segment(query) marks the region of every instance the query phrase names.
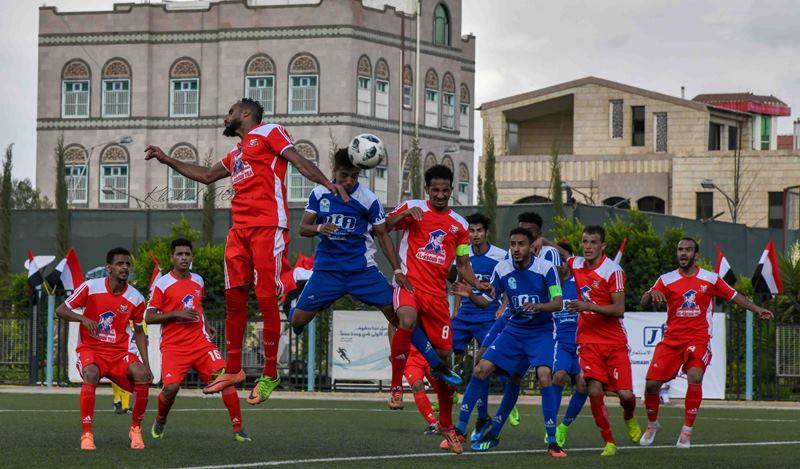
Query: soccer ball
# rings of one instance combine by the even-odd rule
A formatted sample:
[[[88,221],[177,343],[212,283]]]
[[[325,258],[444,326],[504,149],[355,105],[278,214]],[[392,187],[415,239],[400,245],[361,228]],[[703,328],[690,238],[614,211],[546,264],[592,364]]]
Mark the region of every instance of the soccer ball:
[[[386,150],[381,140],[376,135],[365,133],[356,136],[351,142],[348,149],[348,154],[351,161],[355,166],[361,169],[370,169],[376,167],[386,156]]]

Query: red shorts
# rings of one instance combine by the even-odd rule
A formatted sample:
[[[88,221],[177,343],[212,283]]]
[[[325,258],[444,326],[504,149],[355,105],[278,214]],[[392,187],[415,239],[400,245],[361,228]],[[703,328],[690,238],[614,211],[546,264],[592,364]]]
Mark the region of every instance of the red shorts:
[[[99,370],[99,374],[100,378],[106,377],[114,383],[128,392],[132,392],[134,383],[129,377],[128,371],[131,364],[137,362],[141,362],[137,355],[127,351],[115,353],[104,353],[85,348],[77,352],[77,360],[76,365],[81,376],[83,375],[83,370],[90,365],[95,365]]]
[[[431,375],[429,365],[424,357],[418,352],[414,350],[409,354],[404,371],[404,375],[409,385],[413,385],[417,381],[421,381],[426,378],[431,385],[433,385],[435,381]]]
[[[254,284],[257,297],[282,296],[284,289],[281,279],[281,273],[291,268],[288,259],[288,251],[289,235],[288,230],[277,227],[249,227],[229,230],[226,242],[224,258],[225,289]]]
[[[200,350],[188,351],[170,350],[162,351],[162,364],[161,369],[163,385],[182,383],[189,369],[194,369],[198,374],[202,382],[210,382],[213,374],[225,367],[226,363],[220,352],[214,345]]]
[[[591,343],[579,345],[577,351],[582,372],[585,379],[593,379],[602,383],[607,391],[633,390],[632,377],[628,345],[598,344]]]
[[[682,366],[684,373],[691,368],[700,368],[704,371],[710,362],[712,355],[708,339],[700,339],[676,342],[663,340],[657,344],[646,376],[647,380],[667,382],[676,377]]]
[[[396,310],[404,306],[413,308],[417,311],[418,325],[422,327],[433,347],[440,350],[452,350],[452,336],[450,312],[450,305],[444,292],[440,295],[434,295],[419,291],[412,293],[402,287],[394,287],[393,305]]]

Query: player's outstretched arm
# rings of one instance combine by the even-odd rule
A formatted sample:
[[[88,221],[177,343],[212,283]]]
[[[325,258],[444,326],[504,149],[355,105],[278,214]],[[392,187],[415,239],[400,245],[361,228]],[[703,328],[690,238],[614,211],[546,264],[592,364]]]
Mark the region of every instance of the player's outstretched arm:
[[[228,170],[219,162],[210,167],[187,163],[174,159],[166,155],[159,147],[152,145],[148,145],[145,150],[145,159],[149,160],[153,158],[157,159],[161,163],[167,165],[182,175],[188,178],[204,184],[209,184],[228,176]]]
[[[755,304],[743,295],[738,293],[732,300],[733,303],[746,309],[754,312],[759,315],[760,319],[771,319],[775,316],[771,311],[761,307]]]
[[[394,275],[394,279],[397,284],[408,291],[413,292],[413,287],[408,280],[402,270],[400,261],[398,257],[397,251],[389,233],[386,223],[381,223],[372,227],[383,252],[392,267]]]
[[[562,310],[563,304],[562,296],[554,296],[549,302],[545,303],[527,303],[523,305],[523,310],[531,312],[556,312]]]
[[[95,336],[99,333],[99,328],[97,322],[90,319],[80,314],[76,313],[72,310],[64,303],[63,303],[57,307],[55,312],[58,317],[65,320],[73,322],[79,322],[82,326],[86,327],[90,334],[90,335]]]
[[[302,175],[311,181],[324,186],[334,194],[341,196],[344,202],[349,202],[349,197],[347,192],[340,184],[336,184],[330,181],[319,168],[303,156],[293,147],[288,147],[283,151],[282,156],[288,160]]]
[[[387,216],[386,221],[388,231],[392,231],[398,223],[407,217],[411,217],[414,221],[421,221],[423,218],[423,212],[421,208],[417,207],[409,207],[409,208],[401,212],[394,215]]]
[[[199,313],[193,309],[187,309],[170,312],[160,312],[156,307],[149,307],[145,313],[145,322],[149,324],[161,324],[176,321],[195,321],[199,319]]]
[[[645,292],[642,297],[640,301],[641,306],[646,309],[649,308],[655,304],[662,304],[666,302],[666,298],[663,293],[654,289]]]
[[[615,292],[611,293],[612,305],[600,305],[586,301],[578,300],[572,301],[567,304],[567,309],[572,312],[582,312],[586,311],[612,317],[623,317],[625,310],[625,294],[623,290],[622,292]]]
[[[472,287],[463,281],[460,280],[452,285],[451,291],[456,298],[456,299],[465,298],[469,298],[474,304],[480,308],[487,308],[493,299],[484,294],[475,294]]]

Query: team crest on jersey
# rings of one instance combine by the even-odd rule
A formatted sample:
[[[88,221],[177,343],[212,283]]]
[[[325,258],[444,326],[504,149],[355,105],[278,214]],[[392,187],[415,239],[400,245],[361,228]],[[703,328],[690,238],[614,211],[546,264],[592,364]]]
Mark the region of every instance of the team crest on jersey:
[[[517,284],[515,279],[514,277],[510,277],[508,280],[509,289],[515,289],[517,288]]]
[[[107,311],[99,315],[98,326],[99,332],[96,337],[99,340],[106,342],[116,342],[116,331],[113,327],[113,321],[116,315],[113,311]]]
[[[324,199],[320,200],[320,212],[323,213],[328,213],[330,210],[330,201],[327,199]]]
[[[590,296],[591,288],[588,286],[583,286],[580,290],[581,295],[584,301],[591,302],[591,294]]]
[[[231,172],[232,183],[235,184],[253,176],[254,174],[252,168],[248,163],[243,160],[243,154],[240,150],[234,157],[233,168]]]
[[[417,251],[416,256],[419,259],[438,264],[445,264],[446,252],[443,245],[446,234],[446,232],[440,229],[438,229],[429,233],[429,239],[428,243]]]
[[[696,303],[696,296],[697,292],[694,290],[687,290],[683,295],[684,300],[677,312],[677,317],[693,317],[698,316],[701,312],[699,307]]]
[[[593,280],[592,284],[592,288],[596,288],[595,289],[599,288],[600,284],[599,280]]]
[[[703,284],[703,285],[700,286],[700,289],[701,293],[706,293],[708,289],[708,285]]]
[[[459,231],[459,227],[455,225],[451,225],[450,228],[451,233],[455,234]]]
[[[128,310],[128,306],[126,304],[121,304],[118,309],[120,313],[124,313]]]

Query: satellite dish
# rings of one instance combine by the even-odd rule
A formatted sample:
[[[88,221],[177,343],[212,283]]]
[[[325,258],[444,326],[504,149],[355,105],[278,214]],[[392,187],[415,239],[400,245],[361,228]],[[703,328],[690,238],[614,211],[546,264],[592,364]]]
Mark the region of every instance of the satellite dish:
[[[45,267],[55,260],[55,256],[51,255],[40,255],[38,256],[34,256],[34,260],[39,268],[41,269]],[[24,263],[24,269],[27,270],[29,266],[29,260],[26,259]]]

